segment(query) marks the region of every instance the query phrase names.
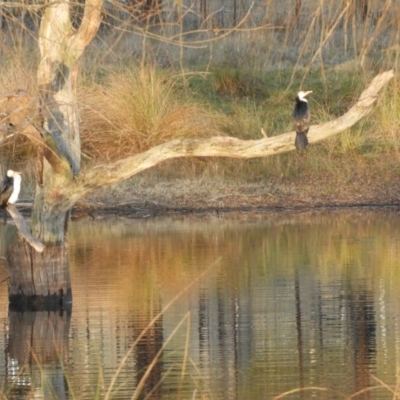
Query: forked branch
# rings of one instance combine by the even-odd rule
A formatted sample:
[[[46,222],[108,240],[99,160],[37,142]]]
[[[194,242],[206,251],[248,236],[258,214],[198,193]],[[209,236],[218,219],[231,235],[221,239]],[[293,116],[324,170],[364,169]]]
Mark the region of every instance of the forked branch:
[[[76,34],[72,36],[72,40],[75,44],[75,46],[78,51],[78,55],[82,54],[86,46],[90,43],[97,32],[101,22],[103,0],[86,0],[85,5],[84,12],[81,24]]]

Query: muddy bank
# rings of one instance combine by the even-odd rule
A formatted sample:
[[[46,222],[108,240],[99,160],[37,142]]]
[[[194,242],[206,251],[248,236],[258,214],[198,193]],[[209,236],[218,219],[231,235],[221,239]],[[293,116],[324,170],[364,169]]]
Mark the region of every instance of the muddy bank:
[[[150,185],[144,183],[134,186],[117,187],[110,191],[99,192],[94,196],[76,205],[72,211],[71,218],[80,218],[87,216],[94,218],[107,215],[113,215],[134,218],[148,218],[164,215],[204,214],[211,213],[216,215],[229,213],[242,212],[248,213],[255,212],[304,211],[312,209],[382,207],[400,207],[400,179],[367,181],[362,179],[344,183],[330,180],[314,180],[306,177],[293,181],[277,180],[273,181],[256,183],[240,183],[233,181],[227,181],[217,184],[211,181],[197,180],[181,180],[161,182]]]
[[[288,211],[300,212],[315,209],[382,207],[400,207],[400,178],[392,176],[390,180],[378,175],[376,179],[355,179],[349,182],[334,181],[330,179],[314,179],[310,177],[304,177],[293,180],[278,179],[265,182],[219,181],[217,183],[209,179],[182,179],[158,181],[142,180],[133,180],[124,184],[106,187],[81,201],[72,209],[71,218],[100,218],[104,216],[119,216],[133,218],[149,218],[165,215],[208,214],[223,215],[229,213],[258,213]],[[24,216],[30,216],[32,204],[32,198],[19,201],[17,207]]]

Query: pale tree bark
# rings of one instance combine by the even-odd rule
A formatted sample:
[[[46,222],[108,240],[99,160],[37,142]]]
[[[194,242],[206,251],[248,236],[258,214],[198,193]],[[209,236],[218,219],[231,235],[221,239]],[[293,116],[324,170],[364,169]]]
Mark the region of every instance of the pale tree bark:
[[[46,248],[40,253],[35,251],[26,240],[20,239],[14,244],[9,246],[7,253],[10,275],[10,283],[9,300],[13,304],[35,303],[37,308],[71,302],[72,297],[68,259],[65,245],[69,209],[63,209],[58,206],[65,195],[64,188],[72,184],[73,177],[79,173],[81,161],[79,128],[75,94],[78,63],[79,58],[96,33],[101,21],[102,0],[86,0],[84,16],[78,31],[74,32],[70,18],[70,7],[69,0],[61,1],[50,1],[47,5],[41,23],[39,34],[39,45],[41,56],[38,72],[38,82],[40,106],[41,113],[30,123],[26,118],[20,123],[25,125],[22,131],[30,133],[43,143],[38,164],[36,193],[32,213],[32,233]]]

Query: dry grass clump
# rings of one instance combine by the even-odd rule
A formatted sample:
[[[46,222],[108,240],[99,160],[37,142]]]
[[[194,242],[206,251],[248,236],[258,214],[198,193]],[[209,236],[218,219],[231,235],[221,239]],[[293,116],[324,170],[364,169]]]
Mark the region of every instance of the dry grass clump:
[[[12,46],[8,45],[5,41],[0,45],[0,67],[1,71],[0,78],[0,96],[13,92],[20,89],[30,94],[36,93],[36,76],[31,71],[36,71],[37,65],[37,52],[32,47],[30,43],[17,43],[13,42]],[[0,157],[2,161],[2,166],[5,168],[21,169],[28,159],[36,154],[36,147],[31,141],[24,136],[12,131],[6,133],[7,138],[1,141],[0,152]],[[1,108],[0,113],[6,111]],[[2,119],[0,116],[0,124]]]
[[[104,82],[81,86],[78,96],[79,102],[81,121],[82,144],[84,153],[92,159],[99,160],[114,160],[144,151],[161,143],[178,138],[208,137],[212,135],[221,134],[215,116],[203,106],[189,102],[182,93],[175,77],[157,71],[151,67],[143,69],[132,67],[121,72],[109,72]]]

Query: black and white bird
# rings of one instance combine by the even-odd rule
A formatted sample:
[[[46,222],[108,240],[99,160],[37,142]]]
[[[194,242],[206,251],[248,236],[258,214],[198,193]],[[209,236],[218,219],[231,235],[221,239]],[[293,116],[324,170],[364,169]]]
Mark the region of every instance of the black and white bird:
[[[8,204],[14,204],[18,199],[19,194],[21,189],[21,179],[22,181],[21,173],[12,170],[8,170],[5,178],[0,184],[0,208],[5,209]]]
[[[310,125],[310,111],[307,99],[305,97],[313,91],[299,91],[295,99],[296,103],[293,112],[293,116],[294,128],[296,132],[295,145],[298,150],[305,149],[308,144],[307,132],[308,133]]]

